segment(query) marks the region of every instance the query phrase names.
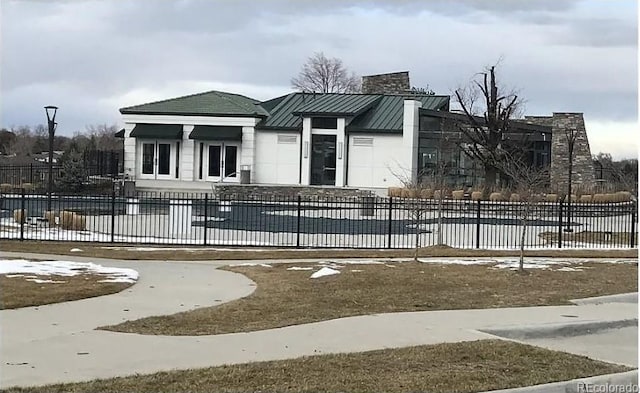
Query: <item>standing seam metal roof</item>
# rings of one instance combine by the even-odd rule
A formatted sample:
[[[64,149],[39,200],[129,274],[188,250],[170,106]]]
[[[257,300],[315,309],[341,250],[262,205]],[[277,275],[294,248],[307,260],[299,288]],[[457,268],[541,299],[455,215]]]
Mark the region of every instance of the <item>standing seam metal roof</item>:
[[[128,107],[119,109],[122,114],[169,114],[192,115],[215,116],[267,116],[268,112],[260,106],[260,102],[251,98],[237,94],[215,91],[201,93],[185,96]]]

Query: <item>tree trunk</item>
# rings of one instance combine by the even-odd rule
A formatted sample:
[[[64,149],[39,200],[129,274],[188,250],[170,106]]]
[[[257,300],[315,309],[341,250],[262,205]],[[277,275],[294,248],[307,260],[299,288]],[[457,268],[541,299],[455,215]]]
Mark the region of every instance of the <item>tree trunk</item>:
[[[438,217],[437,230],[438,234],[437,237],[437,245],[443,245],[442,228],[443,223],[442,220],[443,219],[442,214],[443,206],[444,190],[442,186],[440,189],[440,195],[438,199]]]
[[[520,242],[520,253],[519,266],[519,270],[520,272],[524,272],[524,256],[525,240],[528,221],[526,217],[525,219],[522,220],[522,232]]]
[[[497,170],[495,166],[487,164],[486,163],[484,167],[485,173],[485,178],[483,194],[483,199],[488,199],[489,195],[493,191],[496,184],[497,176]]]

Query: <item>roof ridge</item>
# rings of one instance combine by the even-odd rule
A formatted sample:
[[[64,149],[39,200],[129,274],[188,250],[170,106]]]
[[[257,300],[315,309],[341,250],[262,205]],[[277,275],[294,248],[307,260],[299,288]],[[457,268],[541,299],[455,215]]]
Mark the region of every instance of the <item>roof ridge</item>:
[[[217,91],[210,92],[225,100],[240,108],[241,109],[248,110],[252,110],[257,113],[256,103],[255,100],[248,97],[237,94]],[[238,97],[241,97],[249,99],[253,101],[254,101],[252,109],[250,106],[245,106],[244,103],[240,103],[230,98],[228,95],[234,95]]]
[[[291,100],[297,93],[296,92],[292,92],[281,96],[270,99],[271,100],[264,101],[258,104],[258,105],[262,107],[262,104],[271,101],[282,98],[282,100],[274,107],[273,107],[271,111],[267,111],[271,117],[271,113],[275,112],[282,106],[287,102]]]
[[[134,108],[142,106],[154,104],[163,103],[176,100],[181,99],[199,96],[216,92],[219,92],[215,90],[211,90],[211,91],[202,92],[198,93],[190,94],[182,96],[165,99],[154,101],[144,103],[126,107],[120,108],[121,109],[127,109]]]

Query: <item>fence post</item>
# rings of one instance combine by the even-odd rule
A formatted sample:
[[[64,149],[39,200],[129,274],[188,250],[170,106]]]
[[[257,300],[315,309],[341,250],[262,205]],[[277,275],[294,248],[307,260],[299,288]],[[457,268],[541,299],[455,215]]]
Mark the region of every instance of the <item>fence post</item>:
[[[21,201],[20,222],[20,241],[24,241],[24,226],[26,218],[25,205],[25,190],[23,187],[21,190]]]
[[[633,248],[635,247],[636,225],[636,217],[637,209],[636,205],[633,201],[630,205],[631,207],[631,224],[630,243],[630,247]]]
[[[203,245],[205,246],[207,245],[208,229],[208,193],[205,194],[204,203],[204,217],[203,238]]]
[[[115,205],[116,195],[115,190],[112,191],[111,206],[111,243],[115,243],[115,214],[116,216]]]
[[[34,184],[33,173],[33,163],[30,163],[29,173],[30,183]]]
[[[301,214],[301,197],[298,193],[297,200],[297,217],[296,238],[296,247],[299,248],[300,246],[300,234]]]
[[[476,217],[476,245],[476,249],[480,249],[480,234],[481,224],[480,226],[481,218],[481,201],[480,198],[477,202]]]
[[[559,219],[558,226],[558,248],[562,248],[562,234],[563,214],[563,203],[562,199],[560,199],[558,207],[559,211],[558,215]]]
[[[392,248],[392,226],[393,206],[393,197],[389,196],[388,211],[388,232],[387,247],[388,249]]]

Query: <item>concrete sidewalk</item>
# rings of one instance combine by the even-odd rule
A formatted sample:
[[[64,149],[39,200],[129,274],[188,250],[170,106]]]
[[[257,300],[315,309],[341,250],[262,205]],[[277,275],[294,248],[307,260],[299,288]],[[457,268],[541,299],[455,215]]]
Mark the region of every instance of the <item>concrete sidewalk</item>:
[[[547,326],[565,323],[615,321],[637,319],[637,304],[629,303],[588,304],[577,306],[562,306],[497,309],[440,311],[367,315],[248,333],[190,337],[147,336],[91,330],[98,326],[151,315],[169,314],[198,307],[217,304],[250,294],[256,286],[242,275],[216,270],[218,263],[110,261],[91,259],[108,266],[129,267],[140,271],[140,281],[130,289],[118,294],[54,305],[0,311],[0,321],[2,340],[2,364],[0,368],[0,388],[17,385],[25,386],[78,381],[160,371],[289,358],[326,353],[351,352],[445,342],[455,342],[496,337],[478,330]],[[71,260],[67,256],[56,259]]]

